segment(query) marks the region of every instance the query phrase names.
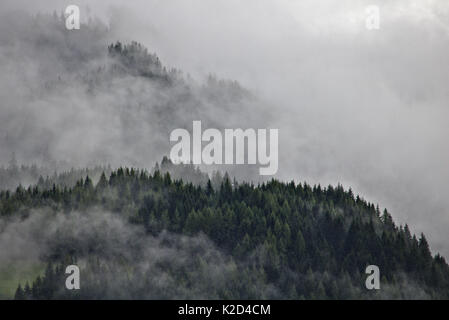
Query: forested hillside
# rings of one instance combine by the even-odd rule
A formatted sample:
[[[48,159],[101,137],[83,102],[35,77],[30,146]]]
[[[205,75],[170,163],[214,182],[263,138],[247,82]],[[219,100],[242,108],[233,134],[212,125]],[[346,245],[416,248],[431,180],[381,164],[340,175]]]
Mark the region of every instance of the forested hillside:
[[[0,115],[0,298],[33,299],[408,299],[449,299],[449,266],[441,255],[432,252],[424,234],[415,236],[406,225],[396,226],[390,213],[341,186],[323,186],[274,180],[262,181],[254,165],[210,166],[207,173],[191,165],[175,165],[165,158],[151,170],[136,168],[149,168],[167,152],[170,133],[177,128],[191,129],[192,121],[199,120],[208,128],[281,128],[284,133],[281,140],[280,177],[292,179],[303,176],[321,178],[321,172],[332,173],[331,182],[351,177],[385,193],[398,193],[397,202],[406,202],[425,189],[429,194],[441,187],[433,182],[437,174],[422,173],[431,183],[414,185],[414,192],[397,176],[389,173],[404,167],[402,159],[413,159],[405,148],[404,158],[385,157],[402,149],[404,138],[410,136],[409,126],[418,135],[430,131],[414,122],[396,123],[401,118],[391,107],[399,105],[394,90],[379,79],[379,92],[387,91],[386,100],[364,95],[346,98],[358,83],[377,75],[366,68],[371,77],[359,74],[361,67],[355,64],[353,73],[336,74],[330,79],[328,69],[317,72],[322,66],[336,65],[334,72],[348,69],[347,46],[324,64],[318,59],[312,65],[292,70],[301,95],[283,96],[285,83],[275,84],[281,78],[289,76],[286,72],[277,78],[258,79],[274,101],[264,101],[235,81],[221,79],[213,75],[200,79],[165,65],[156,54],[139,43],[118,37],[113,27],[93,19],[76,32],[67,32],[63,15],[40,14],[34,15],[17,12],[1,15],[0,29],[9,31],[0,33],[0,94],[2,103]],[[65,268],[73,263],[81,269],[81,290],[70,291],[65,288]],[[379,265],[382,289],[369,291],[365,286],[367,265]],[[436,204],[429,214],[445,206],[429,196],[425,201],[413,199],[408,207],[418,212],[434,200]],[[282,69],[284,57],[277,50],[265,52],[276,57],[276,64],[258,65],[256,69]],[[378,127],[370,125],[383,118],[370,113],[381,107],[395,117]],[[312,61],[318,53],[305,47],[298,51],[308,54],[299,60]],[[405,178],[425,167],[411,161],[411,170],[401,172]],[[332,88],[344,78],[354,80],[338,90]],[[387,122],[396,130],[403,129],[403,135],[391,135]],[[436,162],[421,162],[426,167],[446,162],[435,156]],[[418,119],[429,113],[424,99],[425,112],[412,115]],[[422,85],[410,86],[413,97]],[[437,130],[428,141],[444,135]],[[374,101],[380,105],[363,105],[362,101]],[[416,149],[420,156],[431,149]],[[419,143],[440,151],[424,140]],[[414,217],[405,210],[402,217]]]
[[[10,78],[5,83],[16,83],[23,90],[17,91],[14,87],[1,86],[0,93],[5,99],[0,111],[0,148],[0,164],[4,165],[10,161],[14,152],[18,163],[34,164],[49,167],[50,171],[41,175],[50,177],[54,171],[66,171],[72,168],[91,168],[97,165],[126,166],[148,168],[169,152],[168,147],[170,133],[177,128],[191,129],[193,120],[201,120],[204,127],[223,128],[245,127],[264,128],[269,126],[270,113],[266,104],[234,80],[226,80],[209,73],[195,78],[180,70],[166,65],[153,50],[135,41],[117,41],[113,31],[99,21],[93,20],[83,25],[79,32],[66,32],[64,16],[44,14],[32,16],[16,13],[0,20],[0,28],[12,32],[0,34],[0,70]],[[220,169],[249,180],[255,178],[256,168],[242,168],[238,166],[229,166]],[[34,183],[32,170],[24,175],[26,184]],[[23,73],[24,68],[34,72]]]
[[[35,280],[29,283],[21,282],[15,294],[16,299],[86,298],[91,299],[124,298],[214,298],[237,299],[260,298],[316,299],[383,298],[449,298],[449,267],[440,255],[432,256],[424,234],[417,238],[410,233],[408,226],[396,226],[388,212],[381,212],[377,207],[339,186],[333,187],[310,186],[306,184],[284,183],[274,180],[258,186],[231,181],[227,176],[200,184],[186,183],[158,170],[153,173],[129,168],[120,168],[107,176],[103,174],[95,186],[89,176],[79,180],[72,189],[55,184],[49,189],[39,187],[19,188],[14,192],[4,191],[0,192],[0,211],[3,222],[2,235],[25,224],[33,225],[28,240],[39,244],[37,259],[48,265]],[[65,265],[77,263],[81,269],[81,290],[65,290]],[[381,273],[381,290],[368,291],[365,287],[365,267],[371,264],[379,265]]]

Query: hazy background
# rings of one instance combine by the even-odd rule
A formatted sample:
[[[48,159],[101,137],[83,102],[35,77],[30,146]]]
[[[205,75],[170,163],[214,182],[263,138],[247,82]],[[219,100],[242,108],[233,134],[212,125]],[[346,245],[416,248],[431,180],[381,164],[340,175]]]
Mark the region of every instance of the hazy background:
[[[397,222],[408,223],[414,232],[425,232],[433,249],[449,257],[449,201],[448,197],[449,171],[448,125],[449,113],[449,3],[442,1],[348,1],[227,0],[118,1],[39,1],[3,0],[0,6],[1,19],[0,38],[0,162],[5,163],[13,151],[21,162],[55,160],[81,165],[104,161],[150,167],[161,155],[168,152],[168,134],[157,129],[160,118],[150,119],[134,112],[139,106],[153,105],[152,110],[168,97],[158,97],[158,92],[133,78],[121,80],[91,96],[87,95],[78,77],[84,68],[93,68],[104,63],[101,52],[103,45],[116,40],[137,40],[158,54],[165,65],[182,69],[200,83],[209,73],[238,81],[258,98],[257,102],[245,102],[227,110],[210,105],[194,90],[195,97],[203,103],[197,115],[230,126],[255,127],[262,124],[280,130],[279,178],[323,184],[343,183],[369,200],[388,208]],[[29,27],[20,29],[19,19],[9,19],[11,10],[23,10],[30,13],[61,11],[69,4],[79,4],[82,20],[98,16],[111,30],[99,30],[97,35],[82,35],[68,44],[54,35],[54,43],[33,43],[36,30],[50,30]],[[365,7],[378,4],[381,16],[380,30],[370,31],[365,28]],[[185,120],[191,116],[191,108],[180,103],[175,111],[177,118]],[[122,103],[129,103],[128,87],[132,92],[134,109],[121,110],[119,120],[116,112]],[[61,61],[83,61],[83,67],[60,65]],[[45,87],[45,82],[57,82],[57,87]],[[72,57],[74,47],[81,51]],[[57,50],[54,58],[48,48]],[[57,81],[60,74],[67,82]],[[98,151],[99,144],[107,146]]]

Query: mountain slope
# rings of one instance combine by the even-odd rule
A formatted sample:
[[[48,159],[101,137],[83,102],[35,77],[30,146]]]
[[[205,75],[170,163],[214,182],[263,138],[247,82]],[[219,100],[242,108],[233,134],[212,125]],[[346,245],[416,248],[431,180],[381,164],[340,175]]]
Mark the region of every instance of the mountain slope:
[[[75,187],[70,189],[55,186],[49,190],[31,188],[27,190],[19,189],[14,193],[0,192],[0,210],[2,217],[16,223],[15,230],[32,220],[34,237],[40,239],[38,259],[49,263],[44,276],[39,278],[26,293],[20,288],[16,297],[43,298],[287,298],[293,299],[404,298],[448,298],[449,286],[449,266],[440,255],[432,256],[425,236],[413,237],[407,226],[396,226],[388,212],[381,213],[375,206],[339,186],[324,188],[305,184],[283,183],[275,180],[256,186],[244,183],[231,183],[227,177],[221,179],[217,188],[209,181],[203,186],[172,180],[169,173],[161,174],[159,170],[150,175],[144,171],[123,168],[111,173],[109,179],[103,175],[95,187],[89,177],[79,181]],[[83,284],[81,290],[74,292],[64,289],[64,266],[73,263],[80,265]],[[381,290],[368,291],[365,287],[365,268],[372,264],[379,265],[381,276]],[[46,225],[46,231],[38,232],[40,225]],[[15,218],[19,215],[23,216],[20,223]],[[10,231],[7,226],[2,235]]]

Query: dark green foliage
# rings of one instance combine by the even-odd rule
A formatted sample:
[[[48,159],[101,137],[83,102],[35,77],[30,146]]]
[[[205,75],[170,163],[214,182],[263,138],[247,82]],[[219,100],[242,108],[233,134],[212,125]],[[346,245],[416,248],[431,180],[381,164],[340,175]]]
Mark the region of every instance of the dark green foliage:
[[[116,59],[117,63],[113,67],[111,71],[115,73],[124,74],[131,74],[135,76],[140,76],[160,81],[165,84],[171,84],[176,81],[181,81],[180,72],[175,69],[168,71],[163,67],[159,58],[156,54],[150,54],[146,48],[139,43],[135,42],[122,45],[119,41],[115,44],[111,44],[108,48],[109,57]]]
[[[382,298],[382,293],[366,291],[364,284],[366,266],[373,264],[380,266],[383,286],[391,288],[389,297],[411,297],[406,293],[409,283],[423,291],[429,298],[449,298],[449,268],[444,258],[439,255],[432,257],[426,238],[422,234],[419,239],[410,234],[408,226],[397,227],[387,210],[381,215],[379,209],[341,186],[324,188],[307,184],[283,183],[275,180],[256,186],[247,183],[233,184],[227,176],[216,179],[217,187],[209,180],[202,184],[185,183],[181,180],[173,179],[167,171],[162,174],[157,168],[153,174],[131,168],[120,168],[110,174],[109,180],[103,174],[95,187],[89,177],[79,180],[73,188],[63,188],[57,184],[46,190],[39,188],[17,189],[15,193],[0,192],[0,215],[28,215],[32,209],[47,207],[66,212],[94,207],[100,207],[126,217],[131,223],[143,225],[148,234],[156,236],[164,230],[177,234],[196,235],[203,232],[219,249],[237,262],[238,283],[243,284],[242,288],[233,287],[225,288],[217,294],[219,298],[248,298],[261,297],[250,283],[274,284],[283,291],[277,297],[297,299],[302,298],[311,299]],[[50,264],[44,277],[36,279],[32,286],[18,287],[15,298],[51,299],[56,293],[55,282],[61,272]],[[74,258],[79,254],[76,250],[66,254]],[[62,263],[57,258],[49,262]]]

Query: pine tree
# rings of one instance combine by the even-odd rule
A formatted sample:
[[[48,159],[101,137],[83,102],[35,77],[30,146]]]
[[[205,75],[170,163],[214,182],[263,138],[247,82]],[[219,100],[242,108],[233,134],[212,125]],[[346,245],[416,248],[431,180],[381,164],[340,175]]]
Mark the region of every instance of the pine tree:
[[[24,291],[21,286],[20,283],[18,287],[16,290],[14,297],[15,300],[25,300],[25,295]]]
[[[32,297],[32,292],[29,284],[28,281],[27,281],[25,285],[24,290],[23,289],[24,293],[25,299],[31,299]]]
[[[98,183],[97,184],[96,188],[101,191],[105,189],[108,185],[108,182],[104,171],[103,171],[100,177],[100,179]]]

